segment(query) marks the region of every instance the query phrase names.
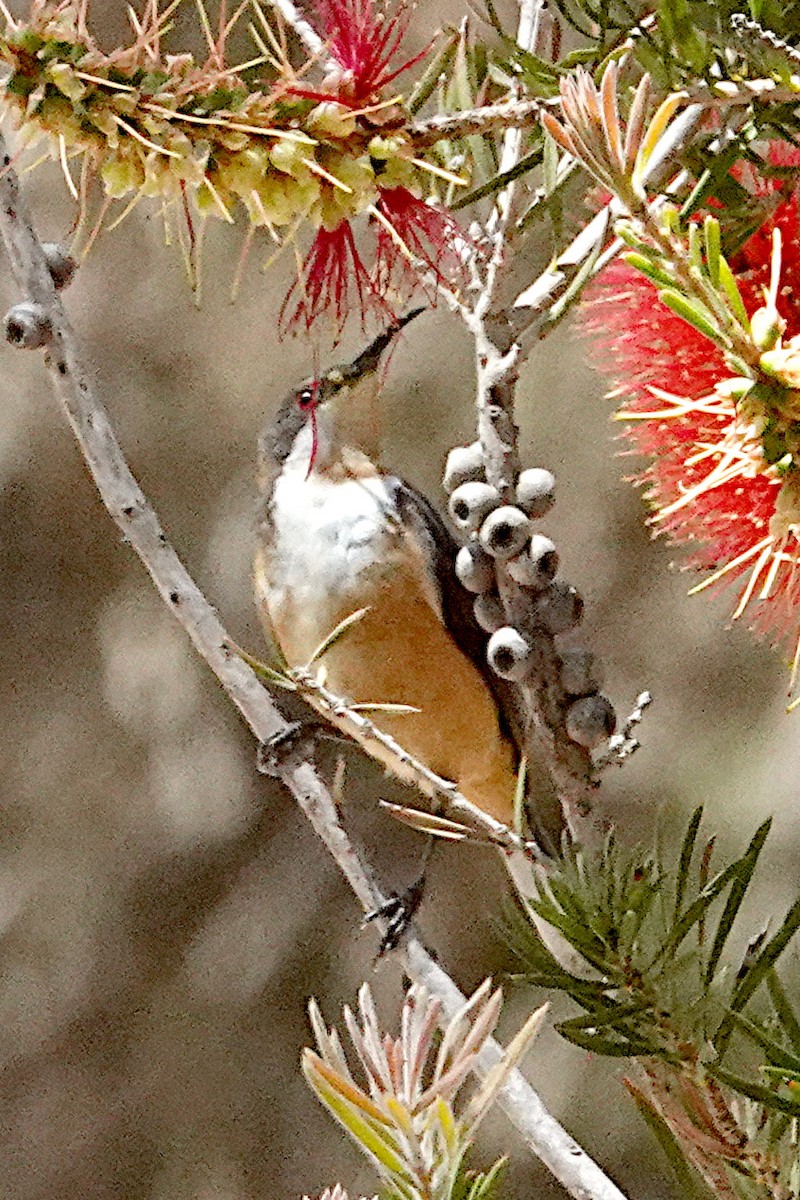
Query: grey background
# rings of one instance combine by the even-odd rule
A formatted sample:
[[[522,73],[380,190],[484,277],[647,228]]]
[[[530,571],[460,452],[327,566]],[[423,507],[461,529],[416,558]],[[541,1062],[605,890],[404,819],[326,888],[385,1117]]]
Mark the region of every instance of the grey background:
[[[297,1068],[300,1049],[309,1040],[304,1003],[314,993],[331,1021],[365,978],[372,980],[389,1028],[398,1010],[401,978],[391,960],[374,972],[375,932],[359,932],[357,907],[287,795],[256,774],[251,738],[102,509],[36,354],[0,350],[0,727],[0,1196],[24,1200],[243,1200],[317,1192],[336,1181],[370,1195],[375,1180],[308,1091]],[[559,501],[546,530],[558,543],[564,574],[587,598],[583,638],[604,657],[611,698],[625,712],[643,686],[655,695],[638,757],[608,779],[602,803],[626,839],[649,838],[657,826],[668,844],[700,800],[724,852],[738,847],[768,812],[777,818],[753,925],[788,903],[797,880],[797,721],[783,715],[786,680],[782,661],[741,628],[725,631],[729,601],[686,597],[687,580],[669,569],[674,552],[648,539],[637,494],[619,479],[631,465],[616,458],[609,407],[581,340],[565,328],[535,350],[520,379],[519,410],[524,460],[556,471]],[[250,596],[254,449],[261,422],[312,361],[307,342],[275,340],[277,316],[288,278],[279,268],[263,276],[254,254],[236,305],[228,297],[241,234],[214,222],[208,232],[202,307],[194,305],[176,251],[166,251],[158,213],[144,204],[116,231],[102,237],[66,298],[86,356],[134,471],[178,550],[237,640],[258,654],[263,643]],[[440,310],[417,321],[395,354],[384,395],[385,461],[441,503],[438,481],[448,446],[472,438],[471,345],[455,318]],[[649,1200],[672,1195],[668,1174],[610,1065],[568,1046],[548,1030],[525,1068],[553,1111],[632,1195]],[[465,990],[511,964],[492,924],[504,888],[502,873],[487,851],[461,848],[438,855],[420,925],[427,940]],[[352,749],[347,757],[346,812],[389,886],[408,880],[420,845],[375,810],[374,797],[404,795]],[[510,1152],[509,1194],[547,1199],[564,1194],[523,1151],[499,1115],[480,1137],[475,1165]],[[74,212],[57,168],[45,167],[24,182],[44,237],[66,238]],[[513,994],[502,1028],[511,1033],[539,996]],[[461,9],[428,4],[418,18],[421,31]],[[121,29],[125,6],[109,3],[95,12]],[[1,303],[18,298],[6,270]],[[348,331],[344,353],[360,345],[359,331]]]

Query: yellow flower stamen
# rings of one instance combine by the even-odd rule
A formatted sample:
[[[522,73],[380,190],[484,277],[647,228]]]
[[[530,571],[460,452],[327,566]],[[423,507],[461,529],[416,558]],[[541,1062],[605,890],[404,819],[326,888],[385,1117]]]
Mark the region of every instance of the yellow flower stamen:
[[[353,195],[353,189],[329,172],[314,160],[304,156],[300,161],[309,169],[323,178],[333,186],[350,195]]]
[[[68,163],[66,142],[64,136],[59,134],[58,138],[59,146],[59,157],[62,170],[68,189],[74,200],[79,200],[79,194],[76,186],[72,178]]]
[[[204,175],[204,184],[208,189],[224,220],[230,224],[235,224],[235,219],[228,209],[217,190],[207,175]]]
[[[180,160],[183,156],[179,153],[168,149],[153,142],[137,131],[133,126],[129,124],[116,114],[114,114],[113,120],[126,132],[136,140],[146,147],[154,151],[169,157]]]
[[[426,171],[435,176],[453,184],[461,186],[465,186],[469,183],[468,179],[457,175],[437,165],[415,157],[410,159],[411,163],[420,169]]]
[[[233,131],[249,133],[260,136],[267,136],[312,146],[318,144],[311,136],[298,130],[286,130],[243,123],[220,117],[205,117],[178,112],[154,103],[149,103],[143,106],[148,111],[165,119],[195,124],[225,128]]]

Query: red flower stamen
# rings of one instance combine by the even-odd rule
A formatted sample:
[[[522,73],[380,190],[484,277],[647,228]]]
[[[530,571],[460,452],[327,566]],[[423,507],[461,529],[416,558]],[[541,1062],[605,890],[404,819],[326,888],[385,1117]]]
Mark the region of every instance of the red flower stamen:
[[[329,44],[329,53],[348,76],[345,92],[354,105],[362,104],[429,53],[429,48],[392,70],[389,66],[398,52],[410,22],[410,14],[404,2],[398,3],[393,14],[389,15],[373,0],[316,0],[315,6],[318,14],[321,30]]]
[[[391,289],[406,295],[422,282],[419,270],[420,263],[439,281],[461,282],[465,264],[458,252],[458,244],[465,244],[466,236],[452,216],[438,204],[427,202],[417,197],[408,188],[398,187],[391,189],[381,189],[376,208],[383,220],[376,220],[377,238],[374,278],[376,286],[383,295]],[[435,286],[428,289],[435,300]]]
[[[368,314],[375,312],[382,318],[394,319],[396,315],[376,287],[358,251],[351,225],[345,220],[333,230],[319,229],[308,253],[302,264],[299,276],[286,296],[279,315],[279,326],[284,333],[301,322],[307,330],[325,313],[334,318],[337,335],[341,332],[351,311],[360,312],[363,326]],[[292,312],[288,311],[298,288],[301,294]]]
[[[800,474],[796,465],[769,451],[768,430],[754,421],[746,403],[736,402],[722,386],[731,373],[719,352],[699,332],[659,302],[653,284],[628,265],[617,261],[605,270],[586,296],[583,326],[592,336],[593,359],[615,379],[614,396],[623,400],[619,416],[628,423],[625,435],[631,453],[645,455],[651,462],[636,478],[652,507],[651,526],[677,543],[692,542],[693,550],[686,567],[710,573],[693,591],[734,583],[739,589],[734,619],[746,613],[754,629],[779,643],[791,639],[796,671],[800,646]],[[786,322],[786,340],[800,333],[800,214],[797,195],[784,192],[769,217],[730,262],[749,314],[762,306],[769,282],[773,229],[781,230],[783,260],[776,306]],[[759,196],[768,196],[782,186],[741,171],[737,177]],[[798,155],[773,146],[769,161],[776,165],[797,165]]]

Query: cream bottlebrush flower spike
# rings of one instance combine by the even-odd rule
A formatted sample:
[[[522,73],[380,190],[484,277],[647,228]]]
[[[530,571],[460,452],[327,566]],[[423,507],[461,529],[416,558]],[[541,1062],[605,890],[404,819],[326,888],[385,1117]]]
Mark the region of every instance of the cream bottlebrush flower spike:
[[[368,985],[360,989],[358,1016],[345,1007],[345,1023],[365,1078],[365,1085],[357,1082],[348,1065],[337,1030],[327,1030],[315,1001],[309,1007],[319,1053],[306,1048],[302,1060],[303,1072],[315,1093],[374,1164],[385,1186],[417,1200],[449,1200],[471,1140],[506,1078],[541,1029],[547,1005],[534,1012],[504,1052],[503,1057],[466,1102],[457,1105],[458,1096],[499,1018],[503,994],[486,980],[449,1024],[437,1046],[436,1031],[440,1023],[441,1003],[416,984],[407,993],[401,1015],[401,1034],[396,1039],[382,1032]]]
[[[78,226],[85,254],[102,227],[111,201],[126,201],[110,227],[119,223],[144,199],[157,199],[183,239],[193,285],[198,285],[198,220],[211,216],[233,224],[244,215],[248,226],[245,250],[256,230],[266,231],[275,245],[293,244],[306,224],[318,232],[309,252],[299,263],[298,291],[284,308],[287,325],[298,320],[307,326],[329,311],[340,327],[351,309],[394,315],[384,295],[387,284],[406,291],[396,299],[400,308],[419,277],[405,267],[419,260],[434,273],[458,265],[450,246],[460,234],[453,218],[429,199],[433,179],[443,175],[452,183],[467,183],[417,152],[405,128],[410,118],[395,81],[422,56],[395,62],[409,20],[405,0],[395,0],[394,13],[385,12],[376,0],[316,0],[310,10],[328,47],[325,71],[314,56],[297,69],[290,61],[280,29],[274,30],[257,0],[244,0],[228,19],[222,6],[218,33],[197,1],[209,53],[202,63],[189,54],[164,54],[162,43],[178,0],[159,11],[157,0],[146,0],[140,17],[130,10],[134,34],[130,45],[104,53],[87,28],[88,0],[35,0],[26,22],[17,21],[0,5],[8,26],[0,39],[0,57],[10,70],[1,93],[5,107],[16,114],[24,141],[46,140],[49,154],[60,160],[69,189],[80,208]],[[259,54],[247,63],[227,64],[226,53],[234,27],[250,8],[257,17],[251,29]],[[357,247],[351,222],[366,217],[374,231],[373,265],[367,267]],[[96,176],[107,196],[93,222],[88,217],[89,183]],[[71,163],[81,164],[74,179]]]

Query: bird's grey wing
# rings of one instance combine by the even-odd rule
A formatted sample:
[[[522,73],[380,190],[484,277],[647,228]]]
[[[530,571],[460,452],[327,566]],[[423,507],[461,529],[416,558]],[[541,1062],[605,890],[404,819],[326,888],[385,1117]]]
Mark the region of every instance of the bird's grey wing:
[[[427,562],[431,564],[432,581],[439,601],[443,622],[460,648],[480,671],[496,698],[504,716],[507,707],[511,707],[512,698],[503,682],[489,670],[486,658],[486,636],[474,617],[471,596],[459,583],[454,573],[454,561],[459,545],[436,510],[425,497],[405,481],[391,476],[385,483],[403,524],[421,544]],[[520,739],[508,731],[517,745]]]
[[[520,710],[513,688],[490,670],[486,657],[486,634],[478,624],[473,611],[473,598],[460,584],[454,572],[454,561],[459,545],[432,504],[412,486],[397,477],[389,477],[385,483],[403,524],[421,544],[432,567],[433,582],[439,599],[443,622],[457,644],[478,669],[497,702],[502,733],[513,745],[517,764],[524,752],[526,742],[524,714]],[[563,816],[548,773],[529,763],[528,778],[529,817],[537,837],[546,850],[557,852],[563,829]]]

